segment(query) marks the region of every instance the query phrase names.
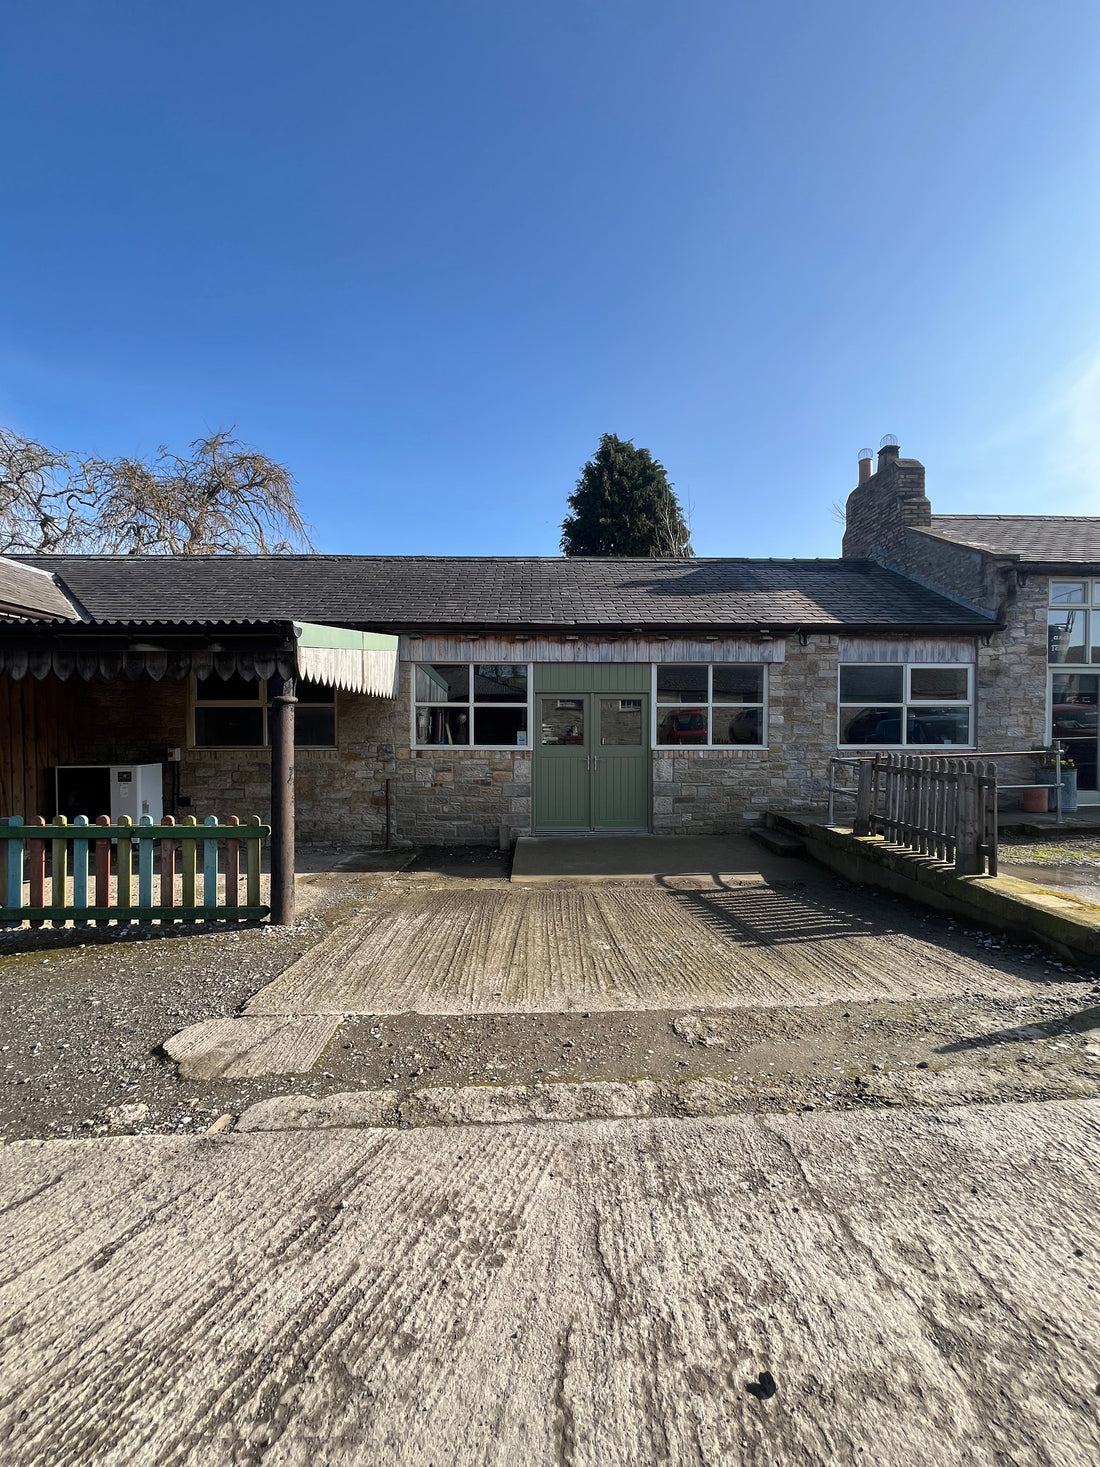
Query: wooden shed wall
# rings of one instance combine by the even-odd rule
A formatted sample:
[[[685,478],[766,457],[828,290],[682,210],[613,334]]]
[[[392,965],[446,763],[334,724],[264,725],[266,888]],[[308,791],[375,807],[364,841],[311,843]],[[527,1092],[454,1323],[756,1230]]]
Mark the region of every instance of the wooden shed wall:
[[[55,811],[49,773],[56,765],[74,762],[79,706],[64,683],[51,674],[42,680],[27,676],[17,680],[0,673],[0,817],[15,814],[30,818],[41,815],[49,820]]]

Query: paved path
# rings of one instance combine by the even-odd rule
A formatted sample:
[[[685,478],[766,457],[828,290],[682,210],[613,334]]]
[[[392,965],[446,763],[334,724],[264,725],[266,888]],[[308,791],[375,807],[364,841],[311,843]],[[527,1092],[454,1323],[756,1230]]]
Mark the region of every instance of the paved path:
[[[83,1143],[28,1143],[0,1148],[0,1457],[6,1466],[306,1467],[390,1463],[419,1467],[622,1467],[660,1462],[921,1467],[1004,1463],[1091,1467],[1099,1459],[1100,1283],[1096,1229],[1100,1167],[1100,1101],[984,1108],[696,1121],[616,1121],[394,1132],[308,1131],[199,1140],[153,1137]]]
[[[699,883],[431,889],[382,892],[357,916],[316,945],[247,1003],[249,1015],[432,1014],[516,1013],[809,1004],[862,999],[935,997],[967,991],[1012,995],[1030,991],[1024,979],[974,956],[973,944],[944,942],[942,921],[912,906],[818,880],[775,882],[747,879]]]

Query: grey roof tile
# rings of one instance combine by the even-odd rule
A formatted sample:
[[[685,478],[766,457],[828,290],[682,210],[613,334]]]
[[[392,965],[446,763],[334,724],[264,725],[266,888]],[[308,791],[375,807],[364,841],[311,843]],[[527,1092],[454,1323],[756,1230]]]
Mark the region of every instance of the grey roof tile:
[[[50,565],[95,622],[265,621],[283,618],[375,627],[554,627],[801,626],[973,626],[980,618],[955,602],[870,562],[834,560],[679,559],[675,560],[341,556],[109,557],[50,557]]]
[[[933,515],[931,525],[933,532],[952,541],[999,554],[1014,555],[1031,562],[1077,564],[1100,563],[1100,517],[1088,516],[1022,515]]]
[[[79,614],[62,589],[56,584],[53,574],[55,567],[29,566],[15,559],[0,556],[0,609],[0,615],[11,614],[52,619],[79,619]]]

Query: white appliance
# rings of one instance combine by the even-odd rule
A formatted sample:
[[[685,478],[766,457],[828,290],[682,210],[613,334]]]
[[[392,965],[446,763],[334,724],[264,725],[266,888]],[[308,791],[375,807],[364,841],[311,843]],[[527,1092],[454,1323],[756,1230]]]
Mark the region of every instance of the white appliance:
[[[163,785],[162,764],[156,763],[103,766],[58,766],[55,773],[55,809],[71,823],[76,815],[84,814],[92,824],[100,815],[108,814],[113,824],[122,816],[128,816],[136,825],[144,815],[150,816],[154,824],[161,823],[163,815]]]

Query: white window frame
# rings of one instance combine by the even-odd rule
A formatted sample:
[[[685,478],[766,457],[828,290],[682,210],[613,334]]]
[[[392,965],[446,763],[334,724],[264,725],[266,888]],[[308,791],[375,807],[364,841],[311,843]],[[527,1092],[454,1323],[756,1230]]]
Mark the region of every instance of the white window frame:
[[[739,664],[728,662],[678,661],[651,665],[651,746],[653,750],[680,754],[701,750],[718,753],[737,754],[746,751],[766,751],[769,746],[769,705],[770,665],[766,663],[751,663]],[[687,744],[664,744],[657,742],[661,709],[698,706],[703,704],[686,704],[658,703],[657,678],[659,669],[671,666],[704,667],[708,669],[706,705],[708,742]],[[762,742],[753,744],[714,743],[710,741],[713,728],[713,710],[715,706],[722,708],[760,708],[762,723]],[[762,672],[762,699],[758,702],[715,702],[713,695],[713,669],[717,666],[723,667],[736,665],[759,667]]]
[[[456,658],[439,658],[432,662],[421,659],[408,662],[410,683],[410,749],[444,751],[450,753],[468,751],[530,752],[532,746],[534,683],[534,663],[527,661],[509,661],[482,659],[470,660]],[[518,709],[527,707],[526,744],[490,744],[470,742],[461,744],[420,744],[417,740],[417,710],[430,707],[442,707],[454,710],[467,709],[471,736],[475,730],[474,713],[477,708],[505,708]],[[418,666],[459,665],[467,665],[469,682],[469,698],[465,701],[444,701],[430,702],[418,701],[416,697],[416,671]],[[525,667],[527,678],[527,698],[525,704],[515,700],[486,701],[474,702],[474,669],[479,666],[502,666]]]
[[[1093,618],[1100,618],[1100,580],[1086,576],[1055,576],[1048,579],[1047,606],[1047,666],[1052,669],[1070,669],[1100,671],[1100,661],[1089,661],[1094,644],[1100,648],[1100,638],[1094,633]],[[1084,619],[1084,637],[1085,657],[1080,661],[1051,661],[1049,653],[1049,612],[1080,612]],[[1077,603],[1053,601],[1054,588],[1055,584],[1079,584],[1085,586],[1085,599]]]
[[[195,750],[210,752],[232,752],[269,747],[269,707],[267,683],[259,677],[253,681],[258,693],[255,699],[204,699],[199,697],[198,678],[192,673],[189,680],[188,747]],[[255,744],[201,744],[196,741],[196,710],[200,707],[230,708],[235,707],[254,709],[258,704],[261,709],[262,742]],[[333,750],[339,747],[339,709],[338,690],[333,687],[331,706],[328,702],[320,703],[305,696],[298,696],[296,707],[333,707],[334,739],[331,744],[294,744],[297,749]],[[313,684],[298,682],[298,690],[307,689]]]
[[[843,750],[885,749],[890,750],[921,750],[967,751],[975,749],[975,669],[972,663],[893,662],[887,663],[854,662],[848,660],[837,663],[837,711],[836,726],[837,748]],[[851,707],[869,707],[900,708],[900,728],[907,731],[910,711],[928,707],[968,708],[970,740],[966,744],[888,743],[842,743],[840,738],[842,710]],[[902,703],[875,702],[869,699],[842,703],[840,695],[841,679],[844,669],[853,667],[866,668],[901,668],[903,672]],[[912,699],[912,671],[931,670],[943,671],[965,671],[967,675],[967,699]]]

